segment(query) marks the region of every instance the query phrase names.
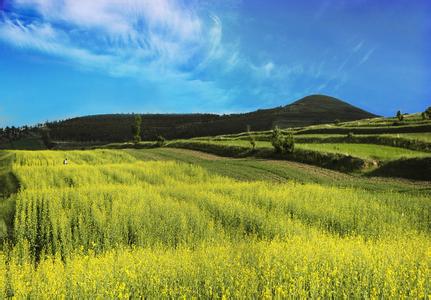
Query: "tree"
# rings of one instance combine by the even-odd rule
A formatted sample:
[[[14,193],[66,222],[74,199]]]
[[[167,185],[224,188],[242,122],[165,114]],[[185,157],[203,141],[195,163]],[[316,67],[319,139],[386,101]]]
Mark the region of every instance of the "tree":
[[[134,123],[132,126],[132,131],[133,139],[134,143],[139,143],[141,140],[141,129],[142,119],[141,115],[135,115]]]
[[[284,137],[281,131],[277,126],[273,130],[271,138],[271,142],[273,146],[276,153],[292,153],[294,150],[294,138],[292,133],[289,133],[285,136]]]
[[[398,110],[396,116],[400,122],[401,121],[402,121],[404,117],[401,112],[402,111]]]
[[[289,153],[293,153],[295,145],[294,138],[293,134],[292,133],[288,133],[287,136],[284,137],[282,141],[282,145],[284,152]]]
[[[251,134],[250,130],[250,127],[248,124],[247,128],[247,132],[249,141],[253,151],[254,149],[255,151],[256,143],[254,136]]]
[[[158,135],[156,140],[156,144],[158,147],[162,147],[166,145],[166,140],[163,136],[159,135]]]
[[[426,120],[427,118],[427,114],[424,112],[421,113],[422,120]]]
[[[47,129],[42,129],[41,135],[42,139],[42,140],[47,149],[52,149],[54,147],[54,143],[52,141],[49,130]]]
[[[283,149],[282,144],[282,135],[280,129],[276,126],[273,130],[271,136],[271,143],[276,153],[282,153]]]
[[[424,113],[425,113],[426,116],[430,119],[431,119],[431,106],[427,108]]]

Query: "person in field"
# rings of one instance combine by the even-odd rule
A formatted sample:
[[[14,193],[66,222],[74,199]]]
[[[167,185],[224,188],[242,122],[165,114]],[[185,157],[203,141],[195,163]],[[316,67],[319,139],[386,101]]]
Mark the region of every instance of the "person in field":
[[[68,165],[68,160],[66,157],[63,162],[64,165]]]

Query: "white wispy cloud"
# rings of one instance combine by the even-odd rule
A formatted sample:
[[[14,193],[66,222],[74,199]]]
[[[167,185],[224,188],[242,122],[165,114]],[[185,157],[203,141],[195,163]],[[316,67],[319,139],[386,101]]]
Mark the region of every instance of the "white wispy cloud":
[[[361,41],[353,47],[353,52],[357,52],[361,49],[364,44],[364,40]]]
[[[375,52],[376,48],[371,48],[373,49],[369,49],[362,58],[359,63],[359,65],[361,65],[367,62],[374,52]]]
[[[151,74],[163,74],[183,76],[184,69],[196,67],[210,60],[219,58],[224,54],[221,50],[222,28],[220,19],[215,16],[211,18],[202,18],[190,7],[179,1],[169,0],[94,0],[90,1],[64,0],[15,0],[13,4],[14,14],[4,14],[0,21],[0,39],[19,48],[28,48],[67,59],[86,67],[101,69],[111,74],[140,77]],[[19,13],[24,10],[32,10],[36,12],[37,17],[27,18]]]

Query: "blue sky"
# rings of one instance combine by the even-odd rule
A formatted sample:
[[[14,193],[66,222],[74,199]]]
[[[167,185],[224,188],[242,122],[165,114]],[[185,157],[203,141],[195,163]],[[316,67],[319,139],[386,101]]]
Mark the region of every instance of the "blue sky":
[[[297,1],[227,0],[213,1],[147,0],[0,0],[0,126],[28,124],[89,114],[129,112],[214,112],[219,113],[240,112],[288,104],[304,96],[317,93],[331,95],[378,114],[391,116],[398,109],[407,112],[423,111],[431,102],[431,0],[380,1],[370,0]]]

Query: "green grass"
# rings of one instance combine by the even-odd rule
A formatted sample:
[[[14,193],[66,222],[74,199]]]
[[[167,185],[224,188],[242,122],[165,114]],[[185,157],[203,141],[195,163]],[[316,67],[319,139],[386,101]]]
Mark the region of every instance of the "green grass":
[[[296,143],[295,147],[299,149],[319,151],[321,152],[336,153],[344,154],[366,159],[375,159],[384,161],[387,160],[393,160],[403,158],[424,157],[431,156],[431,153],[411,150],[395,147],[381,145],[367,144],[332,143],[303,143],[305,144]],[[231,146],[237,146],[250,147],[250,143],[246,140],[224,140],[222,141],[213,141],[210,143],[214,143]],[[256,148],[271,148],[272,146],[270,142],[266,141],[256,141]]]
[[[14,154],[10,152],[0,150],[0,200],[16,190],[17,186],[17,184],[13,177],[11,171]]]
[[[380,136],[396,138],[400,138],[414,140],[422,141],[426,142],[431,143],[431,132],[426,132],[422,133],[410,133],[390,134],[383,134]]]
[[[171,160],[188,163],[201,166],[211,173],[229,177],[237,180],[244,181],[264,180],[270,182],[284,182],[292,180],[299,183],[316,183],[327,186],[333,186],[347,188],[354,188],[375,191],[395,191],[399,193],[431,195],[431,187],[428,183],[414,182],[392,178],[363,177],[358,175],[352,175],[296,162],[273,160],[250,158],[235,159],[216,156],[197,151],[173,148],[158,148],[154,149],[131,149],[123,150],[142,161],[161,160]]]
[[[1,144],[0,145],[0,149],[7,149],[36,150],[41,150],[46,149],[46,147],[40,137],[29,137],[18,140]]]
[[[208,142],[212,143],[224,145],[229,146],[233,146],[250,147],[250,142],[246,140],[213,140]],[[270,142],[266,141],[256,141],[256,147],[259,148],[271,148],[272,146]]]
[[[12,164],[14,155],[12,153],[0,150],[0,246],[1,248],[2,241],[6,238],[11,234],[14,214],[15,207],[15,203],[14,199],[8,197],[10,194],[16,192],[18,187],[18,183],[11,171]]]
[[[394,139],[400,138],[405,139],[422,141],[431,143],[431,133],[424,132],[422,133],[409,133],[389,134],[367,135],[356,135],[356,137],[365,137],[363,138],[374,136],[387,137],[396,138]],[[335,138],[346,138],[348,137],[344,134],[299,134],[294,136],[296,137],[294,138],[305,138],[303,139],[310,138],[322,139]],[[263,136],[268,137],[271,135],[269,134]]]
[[[357,157],[367,159],[375,159],[384,161],[389,160],[393,160],[403,158],[424,157],[431,156],[430,153],[423,152],[410,150],[396,147],[385,146],[381,145],[365,144],[350,144],[346,143],[332,144],[327,144],[314,143],[310,144],[296,144],[295,146],[300,149],[320,151],[322,152],[337,153],[346,154]]]

